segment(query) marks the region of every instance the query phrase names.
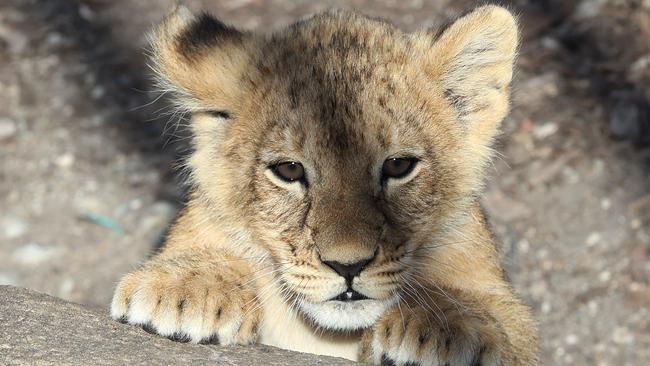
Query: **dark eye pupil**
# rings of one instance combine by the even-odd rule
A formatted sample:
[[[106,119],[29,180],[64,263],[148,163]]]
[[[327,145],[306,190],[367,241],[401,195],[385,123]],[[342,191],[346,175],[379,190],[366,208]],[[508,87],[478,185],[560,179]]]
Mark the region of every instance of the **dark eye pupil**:
[[[304,169],[301,163],[294,162],[284,162],[276,165],[272,167],[273,172],[280,178],[286,181],[290,181],[291,182],[305,178],[304,177]]]
[[[392,158],[386,160],[383,165],[382,169],[382,173],[385,178],[399,178],[405,176],[410,173],[415,164],[415,159],[397,158]]]

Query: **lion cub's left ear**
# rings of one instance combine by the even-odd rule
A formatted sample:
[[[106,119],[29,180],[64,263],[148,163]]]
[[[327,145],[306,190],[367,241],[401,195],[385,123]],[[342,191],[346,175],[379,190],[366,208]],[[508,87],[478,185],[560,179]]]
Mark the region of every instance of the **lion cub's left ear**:
[[[488,139],[495,133],[501,121],[508,112],[509,100],[509,86],[512,79],[514,62],[518,43],[518,33],[516,20],[508,10],[497,6],[484,6],[476,9],[467,15],[457,20],[437,37],[431,46],[432,34],[418,34],[419,40],[430,38],[423,59],[425,72],[434,82],[442,87],[442,93],[454,109],[457,117],[463,128],[469,131],[471,135],[479,134]]]

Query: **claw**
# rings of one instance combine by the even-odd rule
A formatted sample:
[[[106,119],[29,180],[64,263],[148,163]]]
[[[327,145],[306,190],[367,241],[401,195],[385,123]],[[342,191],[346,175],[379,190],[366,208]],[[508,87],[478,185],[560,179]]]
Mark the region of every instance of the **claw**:
[[[191,339],[188,335],[182,332],[176,332],[166,338],[170,339],[170,340],[182,343],[186,343],[190,341]]]
[[[141,326],[144,331],[151,334],[157,334],[157,332],[154,326],[150,323],[145,323],[147,324],[142,324]]]
[[[382,357],[380,366],[396,366],[395,362],[391,360],[388,356],[384,354]]]
[[[208,338],[203,339],[198,343],[200,344],[202,344],[207,345],[205,344],[219,345],[219,339],[217,334],[213,334]]]

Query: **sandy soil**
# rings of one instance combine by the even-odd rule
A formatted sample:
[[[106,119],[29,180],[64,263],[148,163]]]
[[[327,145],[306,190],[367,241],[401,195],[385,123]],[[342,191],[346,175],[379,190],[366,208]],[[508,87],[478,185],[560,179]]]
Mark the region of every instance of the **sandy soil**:
[[[520,15],[524,35],[514,93],[513,111],[506,121],[484,202],[501,243],[504,261],[515,286],[534,310],[542,332],[542,361],[549,365],[650,365],[650,151],[647,144],[650,138],[650,1],[603,0],[563,1],[520,1],[506,3]],[[0,283],[25,286],[79,302],[106,306],[118,276],[137,265],[153,250],[183,201],[183,190],[174,168],[187,151],[186,134],[168,114],[164,101],[155,102],[143,53],[146,30],[163,15],[173,1],[123,1],[10,0],[0,3],[0,277]],[[358,9],[367,14],[385,17],[407,30],[435,26],[477,4],[472,1],[342,1],[234,0],[214,2],[187,1],[193,9],[210,9],[227,22],[249,29],[274,29],[300,16],[333,6]]]

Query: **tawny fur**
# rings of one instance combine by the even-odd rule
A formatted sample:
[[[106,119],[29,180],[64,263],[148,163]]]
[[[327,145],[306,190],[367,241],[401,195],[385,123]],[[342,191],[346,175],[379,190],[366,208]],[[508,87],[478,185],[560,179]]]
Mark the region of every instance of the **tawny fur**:
[[[537,365],[536,329],[528,308],[521,303],[504,277],[495,245],[478,203],[493,139],[508,109],[510,84],[518,37],[516,21],[506,9],[485,5],[466,15],[439,34],[429,29],[408,35],[386,22],[339,10],[319,14],[268,35],[238,31],[207,15],[196,16],[178,6],[152,34],[153,60],[161,87],[175,94],[180,107],[191,112],[195,151],[188,161],[193,189],[188,205],[172,229],[163,251],[119,282],[110,311],[113,317],[179,340],[225,344],[263,343],[306,352],[335,355],[377,364],[416,365]],[[351,282],[354,289],[370,299],[344,303],[330,300],[347,289],[345,280],[322,262],[353,263],[370,258],[372,262]],[[381,179],[381,164],[390,157],[413,157],[419,160],[413,172],[401,179]],[[305,167],[306,181],[289,183],[278,179],[268,167],[283,161],[298,161]]]

